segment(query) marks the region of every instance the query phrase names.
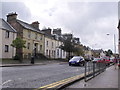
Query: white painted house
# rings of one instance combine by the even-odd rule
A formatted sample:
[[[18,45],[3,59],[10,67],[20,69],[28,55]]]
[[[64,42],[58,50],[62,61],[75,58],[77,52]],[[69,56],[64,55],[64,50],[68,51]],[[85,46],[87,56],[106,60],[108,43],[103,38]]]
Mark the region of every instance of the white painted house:
[[[55,56],[57,56],[54,58],[60,58],[65,59],[66,57],[66,52],[63,50],[59,48],[63,43],[62,41],[58,40],[56,40],[56,52]]]
[[[60,47],[60,44],[61,46],[63,42],[61,41],[60,40],[58,35],[52,34],[51,33],[51,29],[44,29],[46,30],[42,30],[45,34],[45,45],[44,43],[45,47],[44,48],[45,54],[43,54],[49,58],[57,59],[60,58],[65,59],[66,57],[66,52],[62,50],[58,47]]]
[[[3,58],[7,59],[5,58],[9,59],[7,58],[13,58],[13,55],[14,57],[16,52],[15,47],[14,49],[11,45],[13,40],[15,40],[16,36],[16,34],[17,34],[15,29],[8,23],[3,19],[0,18],[0,37],[1,35],[0,42],[0,59],[5,59]]]

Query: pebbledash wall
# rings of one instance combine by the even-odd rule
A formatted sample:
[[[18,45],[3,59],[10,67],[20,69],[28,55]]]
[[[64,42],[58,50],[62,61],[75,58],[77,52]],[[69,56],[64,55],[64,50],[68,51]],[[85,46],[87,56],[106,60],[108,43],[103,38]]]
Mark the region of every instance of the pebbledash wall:
[[[10,59],[14,57],[16,52],[15,47],[14,49],[11,45],[13,40],[15,40],[16,36],[16,31],[13,27],[12,28],[10,24],[5,21],[5,20],[0,18],[1,25],[0,26],[0,37],[1,35],[0,42],[1,42],[0,45],[0,59],[7,59],[5,58]]]
[[[15,48],[14,48],[11,46],[12,42],[16,37],[16,34],[12,32],[9,32],[10,37],[9,35],[10,38],[5,38],[5,32],[6,34],[5,30],[2,30],[2,56],[3,60],[5,58],[9,59],[7,58],[13,58],[15,56],[15,52],[16,52]],[[5,52],[5,45],[8,45],[8,52]]]

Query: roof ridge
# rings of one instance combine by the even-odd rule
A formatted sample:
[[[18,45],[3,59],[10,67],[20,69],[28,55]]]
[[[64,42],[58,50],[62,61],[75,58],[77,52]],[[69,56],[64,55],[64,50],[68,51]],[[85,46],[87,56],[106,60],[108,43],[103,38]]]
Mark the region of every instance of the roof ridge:
[[[17,19],[15,20],[20,21],[26,24],[30,25],[30,24],[24,21]]]
[[[38,27],[38,29],[34,27],[30,24],[18,19],[17,18],[18,24],[20,21],[20,25],[22,23],[28,25],[26,26],[22,25],[23,27],[34,31],[39,32],[43,34],[43,32],[41,32],[41,31]]]

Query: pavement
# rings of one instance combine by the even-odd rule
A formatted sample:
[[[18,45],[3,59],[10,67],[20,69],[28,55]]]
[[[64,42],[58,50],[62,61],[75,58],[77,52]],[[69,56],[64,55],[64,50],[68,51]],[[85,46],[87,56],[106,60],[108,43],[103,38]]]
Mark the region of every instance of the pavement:
[[[98,75],[94,78],[93,78],[90,80],[86,82],[85,83],[84,79],[71,85],[65,88],[116,88],[116,90],[118,90],[118,87],[120,90],[120,85],[117,84],[119,84],[118,81],[119,81],[118,78],[119,80],[118,75],[120,74],[118,74],[120,71],[120,69],[117,68],[116,70],[114,66],[115,65],[111,66],[108,68],[102,73]]]
[[[21,63],[9,64],[10,63],[0,64],[0,67],[10,67],[23,66],[29,66],[42,65],[50,64],[55,63],[61,63],[59,64],[65,63],[69,63],[67,62],[60,61],[54,60],[40,60],[42,61],[37,61],[33,64],[30,63],[30,61],[25,62]]]

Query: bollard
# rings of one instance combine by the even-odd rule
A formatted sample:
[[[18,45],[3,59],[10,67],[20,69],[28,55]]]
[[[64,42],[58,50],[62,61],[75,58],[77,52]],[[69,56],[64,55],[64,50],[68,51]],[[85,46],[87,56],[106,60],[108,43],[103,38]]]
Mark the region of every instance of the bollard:
[[[34,56],[32,56],[31,59],[31,64],[34,64]]]
[[[99,75],[100,73],[100,63],[99,61],[98,65]]]
[[[93,77],[95,77],[95,62],[93,62]]]

